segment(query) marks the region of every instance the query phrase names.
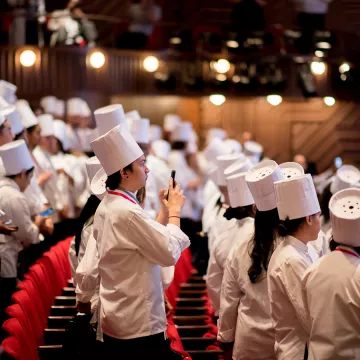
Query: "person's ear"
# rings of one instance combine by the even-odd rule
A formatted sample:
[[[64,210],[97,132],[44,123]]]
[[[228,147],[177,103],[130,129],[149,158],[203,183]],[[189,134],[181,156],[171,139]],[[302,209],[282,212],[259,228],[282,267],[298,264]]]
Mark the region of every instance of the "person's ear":
[[[314,223],[313,222],[311,216],[306,216],[305,220],[306,218],[306,224],[310,226]]]
[[[125,179],[129,179],[129,172],[126,170],[122,170],[124,169],[120,170],[120,172],[121,178]]]
[[[252,207],[252,211],[254,215],[256,215],[257,209],[256,204],[253,204]]]

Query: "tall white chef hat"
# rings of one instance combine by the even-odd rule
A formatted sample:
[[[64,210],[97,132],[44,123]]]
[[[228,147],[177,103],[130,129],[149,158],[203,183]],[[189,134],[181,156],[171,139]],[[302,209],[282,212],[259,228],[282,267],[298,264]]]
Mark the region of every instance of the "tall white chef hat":
[[[236,140],[232,139],[227,139],[225,140],[224,141],[225,145],[229,148],[230,153],[241,153],[242,151],[242,146],[240,142]]]
[[[274,188],[274,182],[284,180],[284,176],[281,170],[276,162],[271,160],[265,160],[260,163],[254,166],[247,172],[246,177],[246,181],[248,185],[256,204],[258,211],[269,211],[276,208],[276,202]]]
[[[67,106],[67,114],[70,116],[81,116],[82,107],[83,101],[81,98],[76,97],[68,99],[66,104]]]
[[[24,171],[30,170],[34,165],[30,153],[26,144],[24,140],[17,140],[4,145],[0,147],[0,155],[2,159],[5,170],[6,176],[10,176],[17,175]]]
[[[339,243],[355,247],[360,247],[360,241],[360,189],[350,188],[348,189],[342,190],[333,195],[329,203],[330,215],[332,227],[332,232],[334,240]]]
[[[332,194],[335,194],[340,191],[351,187],[355,187],[353,186],[360,181],[360,172],[355,166],[349,165],[344,165],[338,169],[336,174],[333,179],[331,185],[330,190]]]
[[[153,151],[156,157],[157,157],[166,161],[168,161],[169,155],[171,151],[171,145],[167,141],[160,139],[161,140],[154,141],[151,145]]]
[[[166,114],[164,118],[164,130],[168,132],[172,132],[181,122],[181,119],[179,115],[173,114]]]
[[[253,167],[253,165],[249,159],[243,154],[239,154],[240,156],[238,160],[225,169],[224,173],[225,177],[228,177],[234,175],[238,173],[242,173],[247,171]]]
[[[141,118],[140,114],[139,113],[137,110],[133,110],[131,111],[126,113],[125,115],[127,120],[140,120]]]
[[[184,142],[188,142],[190,138],[192,129],[192,124],[189,122],[182,122],[176,126],[172,132],[171,137],[171,139],[173,142],[178,141]]]
[[[293,162],[286,162],[279,165],[279,166],[285,178],[288,179],[298,176],[304,175],[304,169],[300,164]]]
[[[255,202],[246,182],[245,178],[246,172],[239,173],[230,176],[226,178],[226,180],[230,202],[231,207],[234,208],[238,207],[242,207],[254,204]]]
[[[229,148],[225,145],[224,141],[220,140],[219,138],[215,138],[207,145],[203,152],[205,159],[213,164],[216,164],[216,158],[219,156],[229,154]]]
[[[0,80],[0,96],[4,98],[7,102],[12,103],[12,100],[15,96],[17,90],[17,86],[11,83],[4,80]]]
[[[54,125],[53,120],[54,122],[53,116],[49,114],[43,114],[37,117],[40,124],[41,130],[41,135],[42,137],[53,136],[54,134]]]
[[[35,115],[31,109],[29,103],[25,100],[18,100],[16,104],[16,108],[18,111],[20,115],[21,121],[23,125],[26,129],[36,125],[39,123]]]
[[[53,129],[54,133],[53,134],[61,143],[64,151],[70,150],[69,149],[69,145],[67,139],[67,131],[66,124],[61,120],[53,120]]]
[[[143,152],[124,124],[120,124],[105,134],[94,140],[91,144],[92,149],[102,165],[103,168],[108,176],[113,174],[127,166],[143,155]]]
[[[314,184],[310,174],[305,174],[289,179],[278,181],[274,183],[276,202],[280,220],[285,220],[287,217],[290,220],[298,219],[318,213],[320,209],[319,203]]]
[[[45,113],[49,113],[54,114],[56,113],[56,109],[57,99],[55,96],[46,96],[41,99],[40,102],[41,107],[44,109]]]
[[[98,179],[102,177],[106,179],[106,175],[99,161],[96,156],[94,156],[86,160],[86,169],[90,184],[92,183],[96,175]],[[91,190],[92,194],[96,196],[101,200],[102,200],[106,193],[106,188],[105,183],[104,181],[103,186],[95,186],[91,188]],[[92,192],[95,191],[97,192]]]
[[[249,158],[253,164],[256,164],[260,162],[261,156],[263,152],[263,146],[258,143],[254,141],[247,141],[244,145],[244,151],[245,153]]]
[[[145,118],[142,118],[138,119],[133,119],[129,122],[128,123],[128,127],[131,134],[135,140],[138,144],[148,144],[149,142],[149,131],[150,123],[149,119]]]
[[[216,158],[218,166],[219,171],[218,178],[218,185],[221,186],[226,186],[226,178],[224,174],[225,171],[228,167],[242,158],[241,154],[232,154],[228,155],[223,155],[219,156]]]
[[[153,142],[162,139],[162,128],[158,125],[151,125],[149,129],[149,138],[150,142]]]
[[[208,130],[206,138],[206,143],[208,144],[214,140],[215,139],[225,140],[225,139],[227,135],[226,131],[220,128],[212,128]]]
[[[12,133],[16,136],[23,132],[24,131],[24,127],[21,121],[19,112],[14,108],[14,111],[13,111],[6,116],[6,119],[9,121],[11,128]]]
[[[63,118],[65,114],[65,101],[63,100],[57,99],[56,101],[54,114],[58,117]]]
[[[126,124],[126,118],[124,113],[123,106],[119,104],[115,104],[113,105],[109,105],[98,109],[94,111],[95,120],[99,135],[103,135],[108,132],[115,127],[121,124]]]
[[[213,165],[208,171],[207,174],[208,178],[214,182],[218,187],[219,185],[219,170],[218,166]]]

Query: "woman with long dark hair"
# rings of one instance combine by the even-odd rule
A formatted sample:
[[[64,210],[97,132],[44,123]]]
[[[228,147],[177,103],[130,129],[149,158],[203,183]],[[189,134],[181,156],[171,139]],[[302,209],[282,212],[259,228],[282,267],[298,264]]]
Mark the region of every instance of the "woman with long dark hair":
[[[360,339],[360,285],[360,240],[359,236],[360,230],[360,189],[347,189],[337,193],[332,197],[329,205],[333,235],[331,242],[332,253],[325,256],[309,268],[305,274],[302,284],[302,289],[305,311],[310,322],[307,331],[308,336],[309,360],[318,359],[330,360],[345,359],[358,359]]]
[[[275,329],[275,353],[277,359],[285,359],[304,360],[306,351],[307,334],[304,330],[308,325],[308,319],[305,312],[301,290],[301,280],[306,270],[319,256],[312,246],[308,246],[310,242],[317,240],[320,230],[320,208],[315,188],[310,173],[288,180],[275,183],[276,202],[280,220],[278,232],[282,240],[272,255],[268,268],[268,288],[270,300],[271,315]]]
[[[274,333],[272,321],[270,315],[270,307],[267,286],[267,271],[270,258],[277,245],[277,229],[279,221],[276,205],[273,182],[285,179],[280,168],[274,161],[266,160],[250,169],[245,176],[246,182],[255,201],[256,207],[255,224],[254,233],[237,241],[227,259],[224,272],[221,294],[218,340],[228,344],[229,352],[233,343],[232,359],[276,359],[274,352]]]

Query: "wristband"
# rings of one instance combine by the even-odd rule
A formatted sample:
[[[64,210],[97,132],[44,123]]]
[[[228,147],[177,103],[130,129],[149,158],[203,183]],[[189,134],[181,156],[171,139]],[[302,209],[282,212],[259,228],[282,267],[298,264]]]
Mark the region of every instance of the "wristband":
[[[169,220],[171,218],[179,218],[180,220],[180,217],[178,216],[169,216]]]

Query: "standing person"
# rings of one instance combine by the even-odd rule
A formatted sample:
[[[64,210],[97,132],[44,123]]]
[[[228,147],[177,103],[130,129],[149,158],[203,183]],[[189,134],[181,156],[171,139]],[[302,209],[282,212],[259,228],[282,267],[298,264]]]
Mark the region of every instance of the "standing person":
[[[93,234],[96,241],[99,255],[100,295],[100,321],[104,337],[104,344],[110,358],[127,357],[134,359],[142,359],[146,357],[160,359],[171,359],[174,355],[169,346],[165,333],[167,324],[160,272],[160,266],[172,266],[177,262],[181,254],[190,244],[189,238],[179,229],[181,212],[185,199],[178,183],[174,189],[171,179],[169,183],[169,200],[166,202],[164,190],[162,194],[163,205],[156,221],[152,220],[137,203],[135,192],[144,186],[149,171],[146,166],[144,154],[124,125],[119,125],[91,143],[92,148],[100,162],[107,176],[106,184],[108,191],[95,214]],[[103,184],[104,179],[99,179],[99,184]]]
[[[304,275],[302,286],[302,290],[305,308],[309,322],[308,335],[309,360],[319,359],[326,360],[335,360],[342,359],[347,360],[358,359],[360,355],[360,311],[360,242],[359,238],[360,224],[360,213],[359,209],[360,189],[346,189],[337,193],[332,197],[329,205],[330,209],[333,237],[331,244],[333,252],[325,256],[309,268]]]
[[[308,338],[306,331],[308,321],[302,299],[301,286],[301,281],[307,268],[318,258],[318,254],[308,243],[317,239],[320,231],[320,208],[315,188],[310,174],[274,183],[277,206],[280,220],[278,232],[283,239],[276,249],[271,258],[268,270],[268,288],[270,300],[271,314],[275,329],[275,353],[278,360],[303,360],[305,355],[305,349]]]
[[[232,359],[247,359],[251,360],[260,359],[275,359],[274,348],[274,330],[270,312],[270,304],[267,287],[267,278],[269,262],[277,244],[277,229],[279,222],[279,217],[277,212],[274,188],[274,182],[284,179],[282,172],[275,161],[264,161],[250,169],[244,177],[257,206],[255,218],[255,227],[252,234],[248,232],[235,245],[227,258],[221,292],[218,340],[226,344],[227,351],[232,352]]]

